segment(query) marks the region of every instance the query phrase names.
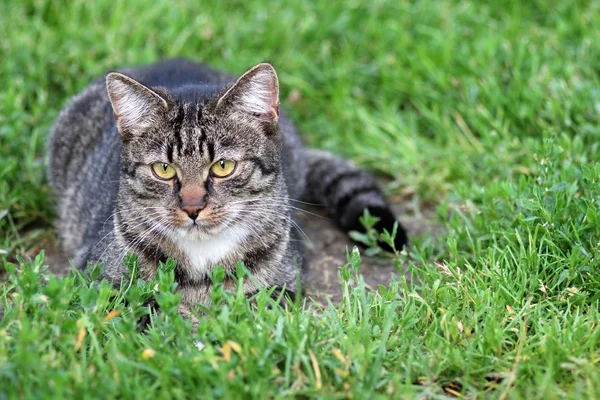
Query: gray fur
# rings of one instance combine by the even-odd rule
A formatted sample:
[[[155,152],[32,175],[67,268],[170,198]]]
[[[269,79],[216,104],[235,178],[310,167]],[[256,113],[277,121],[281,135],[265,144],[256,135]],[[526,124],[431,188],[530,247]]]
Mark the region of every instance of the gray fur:
[[[361,229],[358,218],[365,206],[382,219],[379,228],[391,229],[395,219],[370,174],[329,153],[304,148],[291,121],[278,110],[278,83],[273,68],[264,63],[246,74],[232,87],[236,78],[190,61],[177,59],[120,71],[127,76],[112,74],[107,77],[110,99],[103,79],[94,82],[72,100],[60,114],[52,130],[49,145],[49,178],[58,204],[58,227],[64,251],[78,267],[84,268],[90,263],[103,262],[103,276],[118,286],[125,271],[122,260],[129,251],[137,254],[142,278],[153,279],[159,262],[171,257],[177,260],[176,275],[184,305],[209,302],[210,284],[206,271],[219,264],[234,273],[236,261],[244,261],[262,286],[279,286],[295,293],[297,276],[303,264],[301,244],[295,228],[293,200],[303,200],[324,205],[344,230]],[[206,205],[195,224],[181,210],[181,191],[191,187],[207,192]],[[239,164],[230,178],[219,179],[209,175],[209,167],[221,158],[237,160]],[[178,167],[177,178],[170,182],[161,181],[152,174],[150,164],[161,161]],[[407,240],[401,227],[397,243],[400,248]],[[259,289],[248,281],[245,290],[249,295]]]

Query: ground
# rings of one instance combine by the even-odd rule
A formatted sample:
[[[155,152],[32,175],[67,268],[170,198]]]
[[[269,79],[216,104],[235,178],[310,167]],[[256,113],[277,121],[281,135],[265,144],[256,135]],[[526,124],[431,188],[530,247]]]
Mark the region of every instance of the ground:
[[[600,136],[600,2],[585,0],[549,1],[487,0],[263,1],[109,0],[60,2],[25,0],[0,2],[0,275],[0,398],[189,398],[200,392],[203,398],[438,398],[446,396],[507,399],[600,398],[600,257],[600,164],[598,160]],[[167,57],[190,57],[237,75],[265,59],[273,63],[280,77],[281,104],[298,127],[308,145],[332,151],[379,175],[385,192],[411,234],[411,244],[401,253],[378,259],[366,257],[368,249],[346,250],[347,238],[319,217],[304,221],[303,227],[310,239],[309,291],[319,301],[278,306],[266,290],[250,299],[222,287],[223,270],[215,270],[211,305],[201,310],[196,326],[179,314],[171,262],[161,267],[156,282],[137,281],[135,258],[126,260],[133,273],[120,290],[79,275],[44,268],[67,264],[55,261],[54,203],[48,187],[45,144],[48,132],[62,106],[92,80],[111,68],[149,63]],[[162,312],[151,312],[154,303]]]
[[[300,214],[300,226],[307,236],[306,245],[306,252],[308,259],[308,264],[306,280],[306,290],[309,296],[325,304],[328,300],[338,304],[342,299],[338,276],[339,267],[346,263],[346,250],[351,249],[356,245],[347,235],[339,230],[335,224],[316,208],[312,208],[309,212],[322,216],[321,218],[310,214]],[[402,273],[409,282],[412,278],[405,263],[399,271],[390,261],[389,257],[363,256],[361,270],[366,286],[369,290],[376,290],[381,285],[387,286]],[[411,238],[417,235],[435,235],[440,228],[433,220],[433,212],[430,208],[422,210],[417,214],[406,205],[394,204],[393,208]]]

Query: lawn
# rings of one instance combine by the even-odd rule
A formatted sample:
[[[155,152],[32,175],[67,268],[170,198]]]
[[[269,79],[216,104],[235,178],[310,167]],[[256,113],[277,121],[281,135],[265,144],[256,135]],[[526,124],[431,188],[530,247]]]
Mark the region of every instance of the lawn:
[[[600,398],[600,264],[597,255],[600,244],[600,45],[600,2],[591,1],[433,0],[319,1],[63,1],[0,1],[0,276],[0,398],[348,398],[437,398],[448,396],[475,398]],[[173,263],[164,266],[156,282],[132,281],[120,292],[79,275],[55,277],[44,268],[43,251],[53,245],[53,207],[44,168],[46,134],[61,107],[88,82],[112,67],[145,63],[168,56],[187,56],[238,74],[264,59],[273,62],[279,72],[283,105],[311,145],[339,153],[388,178],[386,192],[392,199],[434,209],[442,234],[415,236],[406,254],[397,254],[389,262],[407,265],[413,280],[397,279],[378,291],[368,290],[360,276],[360,254],[348,248],[348,263],[338,271],[343,303],[322,307],[298,303],[285,309],[273,305],[268,293],[261,292],[251,301],[221,288],[219,271],[215,273],[214,301],[195,332],[175,311],[179,297],[173,293]],[[149,316],[144,302],[153,298],[163,311]],[[136,322],[144,315],[150,324],[142,333]],[[135,258],[127,261],[135,273]]]

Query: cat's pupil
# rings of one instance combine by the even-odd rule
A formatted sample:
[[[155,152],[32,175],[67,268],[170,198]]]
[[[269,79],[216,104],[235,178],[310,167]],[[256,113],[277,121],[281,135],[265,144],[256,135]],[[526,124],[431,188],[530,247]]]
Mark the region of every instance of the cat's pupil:
[[[219,162],[222,169],[225,169],[225,161],[221,159],[220,162]]]
[[[164,163],[163,163],[162,167],[163,167],[164,172],[166,172],[168,168],[168,164]]]

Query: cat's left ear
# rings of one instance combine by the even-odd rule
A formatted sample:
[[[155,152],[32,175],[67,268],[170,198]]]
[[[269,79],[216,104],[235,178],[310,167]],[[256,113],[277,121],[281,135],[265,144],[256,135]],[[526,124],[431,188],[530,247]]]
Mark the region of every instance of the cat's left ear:
[[[279,84],[276,72],[272,65],[268,63],[262,63],[255,66],[238,79],[234,85],[218,100],[217,108],[224,107],[238,111],[265,122],[276,123],[279,116]]]
[[[106,77],[106,83],[108,95],[112,106],[118,130],[124,139],[130,138],[134,135],[143,132],[148,128],[157,124],[161,117],[168,113],[169,105],[168,99],[154,90],[131,78],[123,74],[116,72],[111,72]]]

